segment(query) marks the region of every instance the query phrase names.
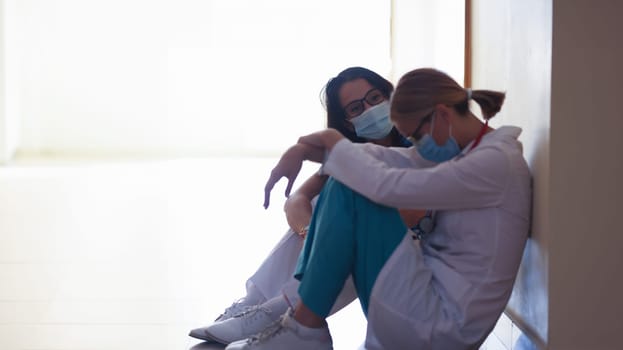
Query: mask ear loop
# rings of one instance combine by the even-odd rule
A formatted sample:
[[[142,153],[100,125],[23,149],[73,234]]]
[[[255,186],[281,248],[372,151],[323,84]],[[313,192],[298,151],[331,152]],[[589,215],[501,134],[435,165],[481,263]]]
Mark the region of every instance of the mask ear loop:
[[[453,139],[452,132],[452,125],[446,118],[446,121],[449,125],[449,134],[448,139]],[[433,121],[431,124],[431,137],[434,129],[434,118]],[[434,112],[433,117],[437,115]]]
[[[454,139],[452,133],[452,124],[449,123],[449,139]]]
[[[431,137],[432,137],[434,130],[434,123],[436,115],[435,111],[433,111],[433,113],[431,117],[431,129],[429,133]]]
[[[436,113],[434,110],[431,116],[431,126],[430,130],[428,134],[430,138],[431,138],[435,145],[436,144],[437,144],[433,136],[435,123],[434,124],[436,117]]]

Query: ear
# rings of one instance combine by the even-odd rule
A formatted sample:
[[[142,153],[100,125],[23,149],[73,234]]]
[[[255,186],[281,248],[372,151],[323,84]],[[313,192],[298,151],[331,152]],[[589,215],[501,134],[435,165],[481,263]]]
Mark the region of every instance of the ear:
[[[442,118],[448,123],[450,122],[451,114],[452,109],[449,107],[443,104],[438,104],[436,105],[435,106],[435,113],[437,117]]]

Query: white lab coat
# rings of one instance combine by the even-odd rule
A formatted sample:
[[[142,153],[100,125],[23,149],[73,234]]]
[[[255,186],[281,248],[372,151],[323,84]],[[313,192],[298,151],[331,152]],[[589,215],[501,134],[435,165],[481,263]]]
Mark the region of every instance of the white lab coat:
[[[327,156],[322,171],[374,201],[391,207],[431,209],[435,211],[435,230],[423,241],[413,241],[409,231],[381,271],[372,290],[369,306],[366,349],[477,349],[493,327],[508,301],[519,265],[529,229],[531,190],[529,169],[522,155],[522,147],[517,139],[521,131],[518,127],[502,127],[485,135],[478,146],[469,152],[470,144],[456,159],[433,166],[423,160],[415,148],[402,149],[380,147],[369,144],[354,144],[346,140],[339,141]]]

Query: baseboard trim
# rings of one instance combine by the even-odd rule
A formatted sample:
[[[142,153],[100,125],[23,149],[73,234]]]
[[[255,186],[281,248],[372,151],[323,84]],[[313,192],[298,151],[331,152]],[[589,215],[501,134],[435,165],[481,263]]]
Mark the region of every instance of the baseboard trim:
[[[504,312],[507,317],[530,339],[539,350],[547,350],[547,342],[543,339],[541,337],[535,329],[529,325],[516,313],[512,309],[507,308]]]

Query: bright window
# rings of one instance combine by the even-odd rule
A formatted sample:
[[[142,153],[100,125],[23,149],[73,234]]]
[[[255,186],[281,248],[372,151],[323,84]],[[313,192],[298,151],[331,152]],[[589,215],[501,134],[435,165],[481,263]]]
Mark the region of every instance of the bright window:
[[[124,0],[98,1],[70,0],[4,0],[4,57],[5,103],[4,114],[0,114],[0,132],[6,141],[0,147],[0,153],[11,153],[1,148],[12,147],[27,155],[122,155],[126,156],[277,155],[303,134],[324,127],[325,117],[320,101],[321,90],[327,80],[346,67],[356,65],[368,67],[395,81],[406,71],[420,66],[433,66],[445,70],[461,82],[463,71],[463,0],[426,1],[422,0],[320,0],[308,1],[274,0]]]
[[[369,67],[386,76],[390,74],[390,6],[386,1],[334,0],[301,1],[281,0],[124,0],[102,1],[65,0],[6,0],[13,26],[6,34],[18,37],[6,51],[18,73],[8,83],[19,91],[16,108],[21,118],[20,149],[27,152],[90,154],[202,155],[207,154],[231,155],[276,154],[295,141],[300,135],[325,126],[324,112],[319,99],[321,90],[328,79],[347,66],[358,65]]]

